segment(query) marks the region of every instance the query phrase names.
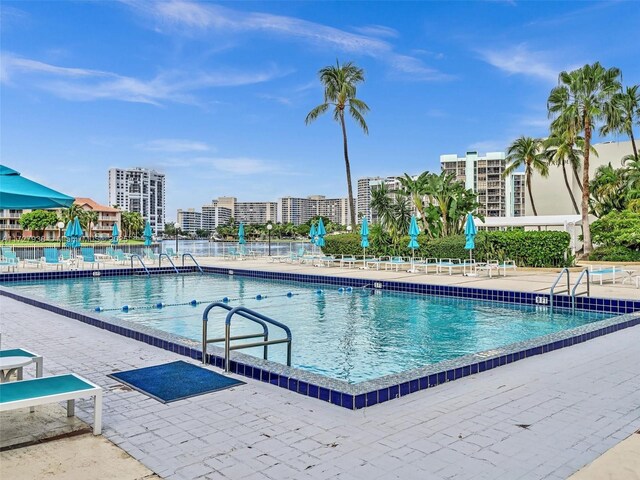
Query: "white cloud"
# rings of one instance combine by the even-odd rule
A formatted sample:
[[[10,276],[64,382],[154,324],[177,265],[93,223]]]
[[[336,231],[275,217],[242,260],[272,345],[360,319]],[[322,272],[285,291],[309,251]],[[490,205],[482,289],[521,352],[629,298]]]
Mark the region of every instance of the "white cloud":
[[[296,175],[297,173],[287,168],[283,165],[279,163],[262,159],[241,156],[239,157],[204,157],[182,158],[169,158],[156,162],[161,166],[167,168],[178,168],[197,167],[199,178],[217,178],[221,175],[236,175],[243,176],[268,174]]]
[[[137,145],[139,149],[156,152],[178,153],[183,152],[200,152],[212,150],[210,146],[203,142],[180,139],[157,139]]]
[[[520,44],[501,50],[483,50],[479,51],[482,60],[503,71],[511,75],[518,74],[535,77],[550,82],[556,82],[559,73],[563,68],[552,66],[549,59],[549,55],[544,52],[530,50],[526,44]]]
[[[368,26],[357,27],[353,27],[353,30],[361,34],[382,37],[389,37],[394,38],[399,36],[398,31],[392,28],[381,25],[366,25]]]
[[[487,140],[478,141],[473,143],[468,146],[468,150],[478,151],[479,153],[483,154],[487,152],[504,152],[513,139],[489,139]]]
[[[155,21],[157,30],[174,29],[187,36],[192,36],[195,31],[225,34],[254,32],[277,35],[299,40],[318,46],[329,46],[348,53],[370,56],[386,63],[398,73],[402,73],[416,80],[442,80],[450,77],[425,65],[420,59],[397,53],[389,42],[370,35],[375,32],[376,37],[384,33],[388,38],[395,30],[378,25],[361,27],[368,30],[367,34],[352,33],[329,26],[292,17],[255,12],[243,12],[217,5],[196,3],[183,0],[173,0],[161,2],[146,0],[120,0],[145,16]]]
[[[221,69],[217,71],[197,71],[163,72],[148,80],[144,80],[104,71],[80,68],[63,67],[25,58],[18,57],[8,53],[3,53],[1,59],[0,82],[11,85],[29,85],[52,93],[67,100],[82,101],[108,99],[159,105],[167,101],[182,103],[195,103],[192,93],[205,88],[229,87],[261,83],[290,73],[272,65],[263,71],[253,72],[243,72],[227,69]]]

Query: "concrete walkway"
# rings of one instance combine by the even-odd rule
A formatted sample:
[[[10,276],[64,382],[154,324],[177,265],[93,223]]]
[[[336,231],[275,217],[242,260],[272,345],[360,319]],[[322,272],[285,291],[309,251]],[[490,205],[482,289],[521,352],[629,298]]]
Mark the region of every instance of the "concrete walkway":
[[[511,364],[366,409],[350,411],[248,379],[246,385],[165,405],[137,392],[124,388],[106,375],[115,371],[147,366],[182,359],[177,355],[2,297],[1,327],[3,348],[26,347],[45,356],[45,375],[74,371],[105,387],[104,435],[161,477],[172,479],[215,478],[246,479],[391,479],[565,479],[637,430],[640,425],[640,380],[637,364],[640,328],[631,328],[584,343]],[[77,414],[89,423],[92,418],[92,403],[78,401]],[[12,415],[28,415],[21,410]]]

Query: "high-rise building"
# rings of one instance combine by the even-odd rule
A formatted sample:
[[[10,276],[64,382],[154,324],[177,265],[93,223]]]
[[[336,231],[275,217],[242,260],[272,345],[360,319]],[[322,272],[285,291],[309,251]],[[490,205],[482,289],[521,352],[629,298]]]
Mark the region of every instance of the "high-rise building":
[[[182,232],[190,234],[195,234],[197,230],[202,229],[202,213],[198,212],[193,208],[190,208],[186,210],[178,209],[177,212],[177,223]]]
[[[226,207],[221,206],[214,201],[213,203],[202,206],[202,229],[212,232],[220,225],[227,224],[233,215],[232,210]]]
[[[110,205],[117,205],[121,210],[140,213],[143,218],[149,221],[153,231],[156,235],[164,230],[165,218],[165,175],[154,170],[136,167],[128,169],[113,168],[109,169],[109,176],[108,189]]]
[[[238,202],[236,197],[221,197],[212,201],[212,205],[229,209],[232,213],[231,215],[234,219],[236,223],[242,222],[246,224],[264,224],[270,222],[276,222],[277,214],[277,202]]]
[[[400,189],[400,184],[399,177],[392,176],[388,177],[367,177],[358,179],[357,186],[357,218],[367,217],[368,222],[377,223],[378,219],[377,212],[371,208],[372,191],[384,185],[391,192]]]
[[[277,221],[284,223],[292,223],[296,225],[302,224],[317,216],[322,216],[327,218],[333,222],[344,225],[348,223],[349,219],[348,198],[340,198],[328,199],[324,196],[320,195],[314,195],[305,198],[287,197],[280,198],[277,203]]]
[[[468,151],[464,157],[458,157],[454,154],[441,155],[440,159],[442,171],[453,174],[456,180],[463,182],[466,188],[474,191],[477,195],[480,204],[479,213],[485,216],[494,217],[515,216],[515,212],[524,212],[524,204],[514,202],[523,202],[520,187],[520,178],[514,179],[514,174],[503,177],[506,166],[506,160],[504,152],[489,152],[484,156],[479,156],[477,151]]]

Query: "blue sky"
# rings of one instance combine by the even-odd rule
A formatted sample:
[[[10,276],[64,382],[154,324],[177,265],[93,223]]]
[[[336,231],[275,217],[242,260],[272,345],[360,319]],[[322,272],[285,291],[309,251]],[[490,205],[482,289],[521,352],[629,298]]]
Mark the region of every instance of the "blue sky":
[[[1,59],[0,150],[2,163],[65,193],[107,202],[107,168],[141,166],[159,169],[167,174],[167,220],[175,219],[176,208],[198,207],[219,196],[233,195],[242,200],[273,200],[285,195],[347,196],[340,128],[328,114],[306,127],[305,115],[323,99],[316,71],[336,61],[353,61],[366,70],[366,78],[357,95],[372,108],[366,118],[371,133],[366,137],[352,122],[348,126],[353,177],[439,171],[439,155],[475,149],[481,152],[502,150],[519,135],[544,136],[547,130],[546,100],[559,72],[596,61],[622,69],[624,85],[640,83],[640,42],[637,37],[640,8],[635,2],[530,2],[508,1],[460,2],[155,2],[132,0],[101,2],[15,2],[3,0],[1,13]]]

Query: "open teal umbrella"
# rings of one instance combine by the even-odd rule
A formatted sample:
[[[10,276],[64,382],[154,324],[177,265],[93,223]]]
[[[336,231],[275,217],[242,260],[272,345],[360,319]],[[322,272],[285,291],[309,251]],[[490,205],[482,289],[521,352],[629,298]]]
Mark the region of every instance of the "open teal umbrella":
[[[243,223],[241,222],[238,229],[238,242],[241,246],[242,245],[246,244],[245,234],[244,227]]]
[[[363,260],[364,268],[367,269],[366,262],[366,249],[369,245],[368,234],[369,236],[368,222],[366,217],[363,217],[360,231],[361,239],[361,245],[363,249]]]
[[[414,265],[415,249],[420,248],[418,243],[417,238],[420,232],[418,227],[417,222],[415,215],[412,215],[409,230],[410,241],[408,246],[412,251],[412,261],[411,272],[415,272]]]
[[[150,223],[147,219],[143,234],[145,240],[144,241],[144,246],[151,246],[152,242],[152,235],[153,235]]]
[[[473,219],[473,215],[470,213],[468,213],[466,221],[465,228],[466,243],[464,248],[470,250],[470,259],[472,259],[472,251],[475,247],[475,237],[477,234],[477,228]]]
[[[326,231],[322,218],[320,218],[318,224],[316,233],[317,235],[316,245],[321,248],[325,246],[325,241],[324,236],[326,235]]]
[[[0,209],[49,209],[66,207],[70,207],[74,202],[74,198],[61,193],[21,176],[18,172],[1,164],[0,167]]]
[[[117,245],[119,241],[119,232],[118,227],[116,223],[114,223],[112,230],[112,239],[111,243],[114,245]]]

